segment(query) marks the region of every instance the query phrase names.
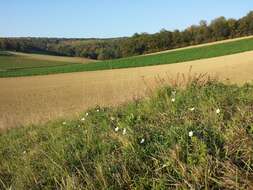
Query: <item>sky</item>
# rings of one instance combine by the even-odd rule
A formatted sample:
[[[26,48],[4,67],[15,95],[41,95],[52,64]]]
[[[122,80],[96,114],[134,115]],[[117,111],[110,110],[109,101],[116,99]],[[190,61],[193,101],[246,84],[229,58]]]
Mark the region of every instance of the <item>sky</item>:
[[[139,33],[143,32],[154,33],[159,31],[163,28],[168,30],[183,29],[193,24],[198,24],[200,20],[205,20],[209,21],[220,16],[224,16],[228,18],[239,18],[246,15],[251,10],[253,10],[253,0],[21,0],[1,0],[0,7],[0,37],[54,37],[77,38],[89,38],[93,37],[100,38],[104,38],[130,36],[137,32]]]

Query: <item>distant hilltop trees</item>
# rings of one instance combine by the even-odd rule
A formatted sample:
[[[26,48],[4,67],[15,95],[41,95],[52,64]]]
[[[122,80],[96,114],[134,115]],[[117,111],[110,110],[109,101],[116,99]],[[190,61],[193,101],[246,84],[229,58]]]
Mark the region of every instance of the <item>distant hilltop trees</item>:
[[[143,33],[139,34],[137,33],[130,37],[106,39],[68,39],[46,38],[0,38],[0,50],[6,50],[33,53],[33,52],[40,53],[57,55],[74,56],[83,57],[102,60],[119,58],[156,52],[171,49],[204,43],[233,38],[251,35],[253,35],[253,10],[245,16],[239,19],[227,19],[224,17],[217,18],[208,24],[206,21],[202,21],[197,25],[193,25],[182,31],[177,30],[173,31],[170,31],[163,29],[159,32],[154,34]]]

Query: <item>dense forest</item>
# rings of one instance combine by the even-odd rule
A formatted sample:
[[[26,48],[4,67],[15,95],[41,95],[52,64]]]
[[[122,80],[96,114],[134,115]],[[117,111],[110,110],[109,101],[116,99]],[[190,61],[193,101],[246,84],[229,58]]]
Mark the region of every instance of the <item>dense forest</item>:
[[[215,19],[209,23],[202,21],[197,25],[193,25],[182,31],[177,30],[173,31],[170,31],[163,29],[159,32],[154,34],[142,33],[140,34],[136,33],[131,37],[108,39],[69,39],[47,38],[0,38],[0,50],[8,50],[32,53],[32,52],[56,55],[75,56],[102,60],[119,58],[156,52],[176,48],[220,40],[251,35],[253,34],[253,11],[238,20],[234,19],[227,19],[224,17],[220,17]]]

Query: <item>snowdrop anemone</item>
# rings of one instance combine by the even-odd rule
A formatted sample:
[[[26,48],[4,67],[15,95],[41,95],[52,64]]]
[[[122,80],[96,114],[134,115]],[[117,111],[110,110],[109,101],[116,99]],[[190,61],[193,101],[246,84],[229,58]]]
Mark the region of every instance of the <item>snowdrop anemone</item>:
[[[87,112],[86,115],[86,117],[90,114]]]
[[[145,140],[143,137],[140,142],[140,144],[142,144],[146,141]]]
[[[95,111],[99,112],[101,110],[98,109]]]
[[[194,111],[196,109],[193,107],[189,109],[191,110],[189,111]]]
[[[174,102],[175,102],[175,98],[172,98],[171,101]]]
[[[216,114],[218,114],[222,111],[219,109],[218,109],[216,110]]]
[[[65,125],[66,125],[66,124],[65,120],[62,124]]]
[[[163,168],[167,167],[168,165],[167,164],[163,164],[162,167]]]
[[[81,117],[81,121],[85,121],[85,120],[84,116],[82,119]]]
[[[193,135],[193,131],[190,131],[189,133],[189,137],[192,137]]]
[[[122,134],[125,135],[126,135],[126,129],[124,127]]]
[[[118,132],[119,130],[119,128],[117,126],[114,130],[116,131],[114,132]]]

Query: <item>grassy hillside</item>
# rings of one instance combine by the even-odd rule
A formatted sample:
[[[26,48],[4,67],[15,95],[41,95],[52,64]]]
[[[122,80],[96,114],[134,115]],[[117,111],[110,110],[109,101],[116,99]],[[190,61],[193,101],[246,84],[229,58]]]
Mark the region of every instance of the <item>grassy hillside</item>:
[[[61,56],[57,56],[42,54],[28,53],[12,52],[8,52],[13,55],[20,56],[35,60],[55,61],[58,62],[75,63],[80,63],[85,64],[91,62],[95,62],[98,60],[94,60],[80,57],[73,57]]]
[[[146,56],[132,57],[128,58],[109,61],[105,61],[94,63],[90,63],[83,65],[78,64],[74,65],[57,66],[53,67],[33,68],[26,68],[18,71],[14,70],[8,71],[0,71],[0,77],[30,76],[31,75],[43,75],[57,73],[77,72],[84,71],[91,71],[100,70],[115,69],[126,68],[147,66],[163,64],[168,64],[201,59],[222,56],[253,50],[253,38],[249,39],[245,39],[237,41],[229,42],[222,44],[218,44],[201,47],[176,51],[160,54]]]
[[[43,126],[33,126],[10,130],[0,135],[0,189],[134,189],[253,189],[253,85],[246,85],[242,87],[234,86],[228,86],[210,81],[204,84],[193,82],[185,90],[167,87],[160,90],[153,96],[145,100],[140,100],[118,108],[97,108],[83,114],[79,119],[70,121],[65,120],[49,123]]]
[[[4,73],[2,74],[9,72],[15,72],[19,73],[19,72],[23,73],[20,70],[30,69],[43,68],[49,69],[51,67],[62,66],[71,64],[72,66],[73,64],[73,63],[53,60],[47,59],[37,58],[34,56],[32,57],[28,55],[30,54],[24,55],[17,55],[7,52],[0,52],[0,72]],[[53,57],[51,56],[47,56],[41,55],[41,57]]]

